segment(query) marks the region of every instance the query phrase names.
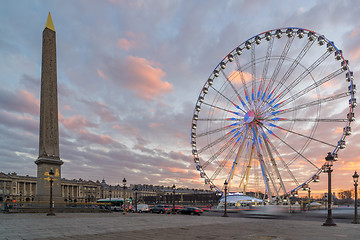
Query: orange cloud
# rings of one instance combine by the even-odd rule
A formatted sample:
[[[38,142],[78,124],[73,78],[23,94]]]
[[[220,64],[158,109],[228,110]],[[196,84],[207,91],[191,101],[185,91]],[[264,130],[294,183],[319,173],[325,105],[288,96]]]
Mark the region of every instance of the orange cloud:
[[[358,47],[356,48],[351,50],[349,54],[350,58],[350,60],[354,61],[358,59],[360,56],[360,47]]]
[[[189,172],[186,170],[187,169],[172,167],[167,167],[167,168],[170,172],[179,173],[184,173],[184,174]]]
[[[228,78],[234,83],[241,86],[242,82],[241,76],[238,71],[234,70],[233,71],[229,73]],[[245,81],[247,83],[251,81],[253,76],[251,73],[247,72],[241,72],[244,74],[242,74]]]
[[[25,101],[34,105],[35,105],[40,108],[40,101],[38,99],[37,100],[33,94],[25,90],[20,90],[19,92]]]
[[[171,92],[173,88],[170,83],[162,80],[162,78],[166,76],[166,74],[163,70],[159,68],[154,66],[153,67],[154,63],[144,58],[129,56],[126,61],[125,66],[128,72],[129,79],[125,82],[127,88],[134,90],[138,96],[146,99],[151,100],[155,97],[159,97],[167,93]]]

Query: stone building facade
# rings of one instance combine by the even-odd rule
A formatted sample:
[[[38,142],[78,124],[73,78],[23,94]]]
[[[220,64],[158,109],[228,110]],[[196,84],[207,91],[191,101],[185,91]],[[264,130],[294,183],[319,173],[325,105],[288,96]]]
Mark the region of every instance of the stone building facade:
[[[156,203],[167,203],[172,201],[173,190],[171,186],[160,186],[145,184],[130,184],[129,186],[123,185],[108,185],[103,178],[103,182],[79,179],[74,179],[72,180],[61,178],[61,201],[65,203],[87,203],[91,204],[100,199],[113,198],[120,198],[128,200],[134,200],[136,196],[138,203],[158,204]],[[28,175],[24,176],[19,175],[16,173],[9,173],[7,174],[0,172],[0,202],[16,202],[29,203],[36,202],[36,192],[37,178]],[[206,202],[210,200],[217,201],[218,198],[213,191],[197,189],[181,188],[176,188],[176,194],[177,204],[187,203]]]

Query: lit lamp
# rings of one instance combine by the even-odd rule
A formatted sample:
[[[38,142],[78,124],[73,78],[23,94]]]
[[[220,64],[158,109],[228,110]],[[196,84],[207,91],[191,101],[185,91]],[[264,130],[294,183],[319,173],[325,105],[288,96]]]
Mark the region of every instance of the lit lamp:
[[[355,188],[355,210],[354,219],[353,223],[355,224],[359,224],[358,220],[357,207],[357,189],[359,176],[355,170],[355,172],[353,176],[352,175],[353,179]]]
[[[332,204],[331,185],[331,172],[333,171],[331,168],[333,165],[334,158],[330,151],[327,156],[325,158],[326,162],[323,167],[323,171],[328,173],[328,213],[326,221],[323,224],[323,226],[335,226],[337,225],[333,222],[332,215]]]
[[[53,194],[52,193],[53,181],[54,173],[52,169],[51,168],[49,172],[50,182],[50,194],[49,209],[49,213],[48,211],[47,216],[53,216],[56,214],[53,211],[52,196]]]
[[[227,187],[228,183],[225,179],[224,186],[224,215],[221,217],[228,217],[227,212]]]

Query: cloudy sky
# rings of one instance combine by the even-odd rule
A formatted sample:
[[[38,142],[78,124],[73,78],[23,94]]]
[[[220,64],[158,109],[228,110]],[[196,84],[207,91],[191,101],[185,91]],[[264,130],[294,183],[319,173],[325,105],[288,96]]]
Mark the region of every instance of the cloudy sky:
[[[181,186],[207,189],[195,168],[190,145],[191,122],[196,101],[205,82],[216,65],[235,47],[249,38],[264,31],[284,27],[302,27],[323,34],[338,46],[349,61],[356,79],[359,75],[360,53],[360,4],[354,5],[354,1],[259,1],[217,1],[207,0],[189,1],[165,0],[49,1],[0,1],[0,171],[36,176],[36,166],[34,162],[38,156],[38,144],[42,32],[50,10],[57,35],[57,58],[60,147],[60,156],[64,163],[62,167],[62,177],[73,179],[100,180],[104,178],[108,183],[115,184],[121,183],[124,177],[131,183],[170,185],[174,183]],[[353,135],[347,139],[347,148],[340,153],[334,172],[335,182],[332,186],[337,189],[349,189],[353,187],[351,177],[355,169],[360,171],[358,123],[353,123],[352,128]],[[314,189],[320,191],[326,188],[326,181],[321,181]]]

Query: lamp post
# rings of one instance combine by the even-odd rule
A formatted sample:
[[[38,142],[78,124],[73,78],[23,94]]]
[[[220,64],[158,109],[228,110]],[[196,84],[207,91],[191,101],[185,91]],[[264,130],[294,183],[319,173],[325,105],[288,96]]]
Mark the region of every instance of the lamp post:
[[[135,192],[135,213],[139,212],[137,210],[137,192],[138,190],[136,186],[134,190]]]
[[[324,166],[324,172],[327,172],[328,174],[328,213],[326,221],[323,224],[323,226],[335,226],[337,225],[333,222],[332,213],[332,203],[331,184],[331,172],[333,171],[331,168],[333,165],[334,158],[331,153],[330,151],[326,157],[325,156],[326,163]]]
[[[124,204],[123,209],[124,207],[124,214],[126,211],[125,205],[126,201],[126,193],[125,188],[126,190],[126,184],[127,180],[124,178],[122,182],[123,182],[123,194]]]
[[[355,170],[355,172],[353,176],[352,176],[354,181],[355,191],[355,208],[354,219],[353,223],[355,224],[359,224],[358,220],[357,207],[357,192],[358,180],[359,176]]]
[[[224,213],[222,217],[228,217],[227,212],[227,187],[228,183],[225,179],[224,186],[224,198],[225,196],[224,201]]]
[[[110,204],[110,213],[111,211],[111,200],[112,194],[111,185],[109,185],[109,190]]]
[[[312,210],[311,209],[310,202],[311,204],[311,190],[309,186],[308,191],[308,200],[309,198],[308,203],[308,211]]]
[[[54,173],[52,169],[51,168],[49,172],[50,182],[50,194],[49,209],[49,213],[48,211],[47,216],[53,216],[56,214],[53,211],[53,206],[52,201],[53,203],[52,196],[53,198],[52,194],[53,196],[52,192],[53,182]]]
[[[176,214],[175,207],[175,191],[176,187],[174,183],[172,187],[173,193],[172,201],[173,203],[172,214]]]

